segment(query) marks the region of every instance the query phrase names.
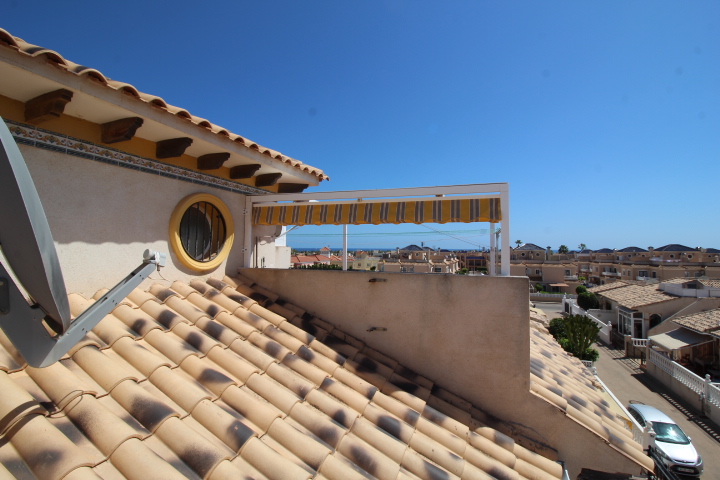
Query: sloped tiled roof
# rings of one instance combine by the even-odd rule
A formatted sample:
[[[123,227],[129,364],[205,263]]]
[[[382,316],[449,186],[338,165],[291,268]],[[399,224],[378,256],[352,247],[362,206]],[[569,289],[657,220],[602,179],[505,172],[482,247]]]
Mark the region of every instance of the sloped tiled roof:
[[[600,248],[602,249],[595,250],[594,253],[613,253],[615,252],[611,249],[607,248]]]
[[[29,368],[0,331],[0,455],[0,477],[55,479],[116,478],[248,478],[285,480],[300,479],[412,479],[449,478],[548,479],[561,477],[561,466],[516,444],[511,438],[483,424],[483,412],[432,382],[266,290],[228,278],[155,286],[146,292],[137,289],[61,361],[45,369]],[[606,414],[598,398],[585,399],[586,387],[569,366],[536,365],[536,384],[557,395],[549,398],[580,422],[622,439],[609,418],[593,422],[593,418]],[[83,311],[90,302],[71,294],[72,313]],[[632,456],[635,452],[607,434],[611,443]]]
[[[126,83],[110,79],[96,69],[84,66],[67,60],[55,51],[28,43],[21,39],[0,28],[0,46],[10,47],[21,54],[33,57],[43,56],[60,68],[89,82],[93,82],[124,93],[140,102],[148,103],[164,111],[171,115],[185,119],[204,129],[243,145],[248,148],[259,152],[271,158],[313,175],[321,181],[330,179],[322,170],[305,164],[271,149],[261,146],[254,142],[239,135],[233,133],[204,119],[190,114],[187,110],[167,104],[161,97],[141,92],[131,85]]]
[[[648,252],[648,250],[640,248],[641,247],[630,246],[632,247],[627,247],[620,250],[618,250],[618,252],[627,253],[635,253]]]
[[[529,250],[545,250],[545,249],[537,245],[530,243],[525,243],[513,249],[514,251]]]
[[[628,285],[627,281],[619,280],[614,282],[589,288],[588,291],[594,293],[600,293],[622,287],[623,287]]]
[[[562,410],[566,415],[603,438],[612,448],[617,449],[647,468],[653,469],[653,461],[642,452],[642,447],[633,440],[632,434],[626,427],[625,421],[616,414],[602,395],[603,389],[594,381],[594,377],[578,359],[566,353],[550,335],[531,328],[531,391]]]
[[[679,298],[679,297],[664,292],[659,289],[659,284],[654,284],[650,285],[626,285],[622,287],[602,292],[602,296],[616,302],[625,307],[630,308],[635,308],[643,306],[662,302]]]
[[[687,251],[698,251],[698,249],[689,247],[683,245],[677,244],[670,244],[654,249],[654,251],[680,252]]]
[[[720,309],[714,309],[683,316],[677,318],[673,318],[672,321],[684,327],[699,333],[711,333],[716,336],[718,336],[717,331],[720,330]]]

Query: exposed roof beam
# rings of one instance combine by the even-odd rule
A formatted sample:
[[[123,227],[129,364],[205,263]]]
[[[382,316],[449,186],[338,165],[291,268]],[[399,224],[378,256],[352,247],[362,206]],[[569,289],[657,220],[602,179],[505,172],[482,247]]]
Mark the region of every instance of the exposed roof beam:
[[[309,186],[308,184],[288,183],[278,183],[278,193],[300,193],[304,190]]]
[[[156,144],[156,156],[158,159],[173,158],[182,156],[185,151],[194,141],[188,137],[179,137],[181,138],[176,138],[159,141]]]
[[[25,121],[38,123],[50,119],[59,117],[64,111],[65,105],[72,100],[73,92],[66,89],[59,89],[54,91],[43,94],[30,100],[25,103]]]
[[[110,144],[129,140],[133,138],[138,128],[143,124],[144,120],[139,117],[129,117],[105,123],[101,125],[101,140],[103,143]]]
[[[255,187],[266,187],[271,186],[276,184],[278,180],[282,177],[282,173],[271,173],[269,174],[265,174],[257,176],[255,182]]]
[[[249,164],[245,165],[241,165],[230,168],[230,174],[229,172],[230,179],[245,179],[250,178],[261,168],[261,164]]]
[[[200,170],[213,170],[218,169],[228,160],[230,156],[230,152],[223,152],[219,153],[215,153],[203,155],[197,158],[197,168]]]

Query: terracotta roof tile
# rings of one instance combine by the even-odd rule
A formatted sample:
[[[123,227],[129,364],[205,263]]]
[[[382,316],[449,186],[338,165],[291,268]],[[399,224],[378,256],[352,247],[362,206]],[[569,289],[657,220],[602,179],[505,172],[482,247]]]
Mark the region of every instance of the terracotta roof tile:
[[[684,327],[699,333],[709,333],[717,336],[720,329],[720,309],[714,309],[706,311],[700,312],[694,314],[686,315],[672,319],[672,321]]]
[[[114,90],[120,91],[141,102],[147,103],[164,110],[170,114],[187,119],[201,128],[205,128],[218,135],[232,139],[248,148],[253,149],[273,159],[313,175],[321,181],[330,179],[323,171],[286,156],[231,133],[227,130],[211,123],[204,119],[192,115],[186,110],[168,104],[160,97],[138,91],[135,87],[129,84],[109,79],[97,70],[67,60],[55,51],[31,44],[17,37],[13,37],[7,30],[0,29],[0,44],[14,49],[19,53],[33,57],[44,56],[61,68],[79,77],[94,81]]]
[[[11,465],[31,478],[58,478],[62,475],[132,477],[150,471],[166,478],[306,478],[488,478],[560,478],[561,466],[516,444],[510,437],[485,425],[485,415],[467,402],[343,332],[270,294],[248,287],[247,278],[150,288],[150,293],[137,291],[95,328],[100,344],[89,342],[60,363],[41,370],[29,368],[7,348],[0,348],[0,358],[10,373],[0,372],[0,413],[8,442],[0,450],[0,465]],[[643,465],[643,455],[623,431],[622,422],[609,410],[591,377],[579,362],[567,356],[549,336],[532,330],[532,388],[536,393]],[[35,437],[67,454],[41,465],[27,439]],[[56,412],[66,413],[61,420],[52,419],[44,405]],[[249,295],[261,298],[267,308],[259,306]]]
[[[588,291],[594,293],[600,293],[622,287],[626,286],[628,285],[627,281],[619,280],[614,282],[589,288],[588,287]]]
[[[678,298],[675,296],[661,291],[658,284],[650,285],[627,285],[614,289],[602,292],[602,296],[617,302],[621,305],[628,308],[636,308],[641,306],[653,304]]]

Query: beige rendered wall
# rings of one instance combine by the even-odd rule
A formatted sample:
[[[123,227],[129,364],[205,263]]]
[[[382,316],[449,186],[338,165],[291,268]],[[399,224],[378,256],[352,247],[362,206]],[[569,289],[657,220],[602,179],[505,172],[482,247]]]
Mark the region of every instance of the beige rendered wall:
[[[566,462],[571,478],[575,478],[582,468],[639,474],[640,468],[625,456],[612,449],[597,435],[568,417],[558,408],[530,392],[529,318],[527,278],[454,275],[439,275],[299,270],[241,269],[240,274],[337,327],[428,378],[444,388],[468,400],[496,419],[488,418],[489,423],[496,421],[497,428],[512,434],[519,443],[540,453],[554,455]],[[372,327],[388,328],[386,331],[367,331]]]
[[[195,193],[209,193],[218,197],[229,207],[235,226],[235,240],[229,258],[214,272],[205,272],[205,275],[235,272],[242,263],[243,217],[244,196],[222,190],[194,184],[34,147],[19,145],[39,194],[53,235],[68,292],[77,293],[87,297],[94,295],[98,289],[112,287],[142,262],[143,251],[148,248],[167,253],[167,266],[159,272],[167,279],[187,281],[200,275],[182,265],[175,256],[169,244],[169,222],[176,205],[187,195]],[[151,277],[155,282],[165,283],[155,272]]]
[[[504,277],[356,272],[296,270],[241,269],[240,273],[295,304],[411,368],[421,373],[440,385],[478,405],[487,406],[489,412],[502,417],[509,415],[515,400],[529,391],[529,319],[527,279],[520,277]],[[387,331],[367,331],[372,327],[387,328]]]

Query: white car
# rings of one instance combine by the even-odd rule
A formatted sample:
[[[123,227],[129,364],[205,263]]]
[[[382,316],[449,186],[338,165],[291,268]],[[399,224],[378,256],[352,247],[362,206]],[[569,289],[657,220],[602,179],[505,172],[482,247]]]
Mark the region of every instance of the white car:
[[[675,422],[657,408],[637,403],[631,403],[628,407],[629,413],[644,427],[649,424],[655,432],[655,448],[658,455],[671,471],[683,475],[700,476],[703,471],[703,460],[692,444],[690,439]]]

